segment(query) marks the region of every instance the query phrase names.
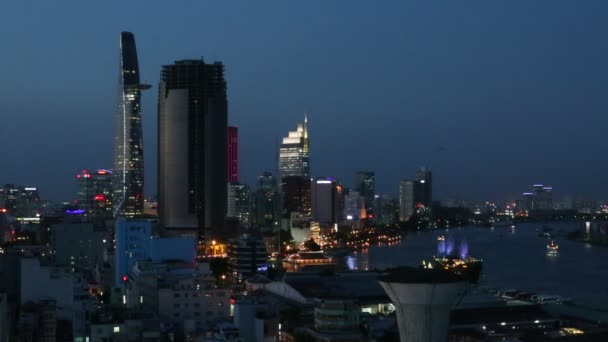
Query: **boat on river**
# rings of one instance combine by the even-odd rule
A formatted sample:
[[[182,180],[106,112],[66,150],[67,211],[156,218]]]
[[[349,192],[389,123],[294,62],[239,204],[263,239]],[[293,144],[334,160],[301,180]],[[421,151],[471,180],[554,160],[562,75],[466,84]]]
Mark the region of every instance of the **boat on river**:
[[[555,256],[558,255],[559,251],[559,247],[557,243],[554,243],[556,242],[552,240],[547,246],[547,255],[551,256]]]

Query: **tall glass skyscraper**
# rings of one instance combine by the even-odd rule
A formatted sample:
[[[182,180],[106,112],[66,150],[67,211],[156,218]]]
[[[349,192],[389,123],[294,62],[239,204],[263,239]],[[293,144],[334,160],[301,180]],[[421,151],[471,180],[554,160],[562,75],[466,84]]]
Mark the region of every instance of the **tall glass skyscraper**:
[[[162,67],[158,101],[158,183],[160,224],[167,229],[198,229],[199,238],[204,238],[209,230],[216,230],[223,227],[226,214],[227,198],[227,111],[226,82],[224,78],[224,65],[219,62],[208,64],[202,60],[183,60]]]
[[[297,130],[288,132],[288,136],[283,138],[279,153],[279,164],[278,166],[279,180],[284,177],[291,176],[299,176],[309,178],[310,176],[310,162],[309,141],[307,125],[307,117],[305,113],[304,123],[297,124]]]
[[[143,204],[144,166],[141,107],[141,91],[151,87],[140,83],[138,61],[134,35],[129,32],[122,32],[120,42],[119,81],[118,110],[115,141],[113,184],[113,194],[114,216],[136,217],[143,213]]]
[[[375,193],[375,175],[373,171],[357,171],[354,176],[354,190],[360,193],[360,195],[364,198],[366,210],[367,217],[373,216],[373,205]]]

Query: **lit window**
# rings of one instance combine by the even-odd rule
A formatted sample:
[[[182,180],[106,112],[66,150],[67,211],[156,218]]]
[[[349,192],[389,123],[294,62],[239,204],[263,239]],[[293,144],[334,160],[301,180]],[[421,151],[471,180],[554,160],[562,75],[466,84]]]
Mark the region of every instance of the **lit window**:
[[[120,327],[118,326],[114,326],[113,328],[113,332],[115,333],[119,333],[120,331]]]

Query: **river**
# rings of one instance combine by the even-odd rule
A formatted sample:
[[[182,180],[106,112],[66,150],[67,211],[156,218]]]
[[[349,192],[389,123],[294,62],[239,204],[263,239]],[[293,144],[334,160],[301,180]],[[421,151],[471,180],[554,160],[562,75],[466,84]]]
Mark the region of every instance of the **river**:
[[[579,224],[552,223],[547,225],[553,230],[554,239],[559,245],[559,254],[555,256],[547,256],[546,251],[547,239],[538,236],[542,225],[532,224],[521,224],[512,229],[508,227],[485,228],[475,227],[454,228],[408,234],[405,239],[392,245],[383,245],[373,246],[366,251],[356,253],[346,258],[346,265],[351,269],[380,269],[405,265],[419,266],[422,260],[437,254],[437,235],[443,235],[457,245],[466,240],[470,256],[483,259],[484,264],[480,285],[504,289],[518,289],[530,292],[549,294],[556,294],[573,299],[576,303],[608,310],[608,248],[565,239],[565,234],[579,228]]]

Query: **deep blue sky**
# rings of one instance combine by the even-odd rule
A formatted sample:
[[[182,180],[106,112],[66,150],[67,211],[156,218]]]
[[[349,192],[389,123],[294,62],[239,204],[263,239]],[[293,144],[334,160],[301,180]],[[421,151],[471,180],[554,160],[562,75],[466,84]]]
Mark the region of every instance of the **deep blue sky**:
[[[309,112],[313,175],[337,176],[349,185],[354,169],[375,169],[379,192],[396,193],[399,179],[413,175],[418,167],[427,164],[434,172],[436,197],[477,199],[509,197],[527,190],[533,182],[551,183],[558,194],[584,194],[603,199],[606,192],[608,86],[608,1],[515,0],[507,1],[294,1],[104,1],[94,6],[88,1],[3,1],[0,17],[0,40],[3,46],[0,65],[0,143],[3,148],[0,181],[40,187],[43,198],[73,199],[77,170],[111,167],[116,101],[119,31],[128,30],[136,33],[142,81],[156,85],[143,96],[147,195],[156,192],[156,96],[160,67],[177,59],[204,57],[207,61],[220,60],[226,64],[229,98],[229,121],[241,129],[241,179],[251,184],[263,170],[274,170],[275,142]]]

